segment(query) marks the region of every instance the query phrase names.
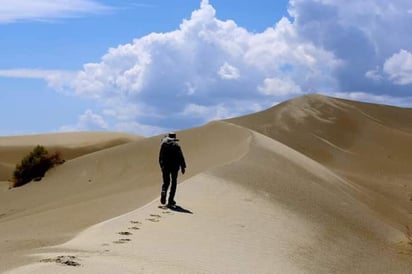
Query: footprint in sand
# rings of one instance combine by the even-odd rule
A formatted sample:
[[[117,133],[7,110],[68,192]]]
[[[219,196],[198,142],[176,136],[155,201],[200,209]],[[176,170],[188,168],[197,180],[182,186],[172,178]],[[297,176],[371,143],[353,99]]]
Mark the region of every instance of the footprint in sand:
[[[132,235],[132,233],[127,231],[121,231],[123,232],[118,232],[118,234],[123,235]]]
[[[159,222],[159,219],[163,216],[161,216],[157,214],[149,214],[151,215],[149,216],[153,218],[149,218],[145,219],[152,222]]]
[[[141,224],[141,222],[133,220],[131,220],[130,223],[135,224]]]
[[[136,226],[131,226],[133,227],[129,227],[128,229],[133,230],[139,230],[140,228]]]
[[[127,238],[123,238],[116,241],[113,241],[113,243],[118,244],[123,244],[128,242],[132,240]]]
[[[159,222],[159,220],[155,218],[147,218],[146,220],[153,222]]]
[[[75,256],[59,256],[55,258],[48,258],[40,260],[40,262],[47,262],[45,263],[53,262],[69,266],[80,266],[80,263],[79,263],[75,261],[79,259]]]

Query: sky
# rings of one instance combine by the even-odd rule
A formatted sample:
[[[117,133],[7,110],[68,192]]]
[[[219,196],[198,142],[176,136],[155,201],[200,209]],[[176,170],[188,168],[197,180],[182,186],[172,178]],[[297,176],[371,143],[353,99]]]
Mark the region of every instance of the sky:
[[[412,1],[408,0],[257,0],[253,1],[229,0],[36,0],[0,0],[0,126],[0,136],[69,131],[122,131],[148,136],[199,126],[211,121],[257,112],[289,99],[311,93],[316,93],[342,98],[407,107],[412,107]]]

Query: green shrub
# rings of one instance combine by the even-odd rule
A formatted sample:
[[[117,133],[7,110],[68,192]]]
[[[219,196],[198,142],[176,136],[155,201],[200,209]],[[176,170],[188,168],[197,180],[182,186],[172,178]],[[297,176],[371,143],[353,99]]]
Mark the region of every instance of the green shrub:
[[[41,179],[48,170],[58,164],[62,164],[64,162],[61,158],[59,153],[55,153],[50,155],[46,149],[42,146],[38,145],[27,155],[22,159],[20,163],[16,165],[16,168],[13,174],[13,182],[12,187],[18,187],[23,185],[33,180],[37,181]]]

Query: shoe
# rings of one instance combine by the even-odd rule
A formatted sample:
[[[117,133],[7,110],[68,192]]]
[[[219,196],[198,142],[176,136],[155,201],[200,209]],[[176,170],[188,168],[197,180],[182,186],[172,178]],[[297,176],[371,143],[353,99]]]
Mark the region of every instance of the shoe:
[[[166,202],[166,193],[167,192],[163,191],[161,193],[161,199],[160,200],[161,204],[165,204]]]
[[[176,202],[172,200],[173,201],[169,201],[168,203],[169,204],[167,205],[172,207],[176,205]]]

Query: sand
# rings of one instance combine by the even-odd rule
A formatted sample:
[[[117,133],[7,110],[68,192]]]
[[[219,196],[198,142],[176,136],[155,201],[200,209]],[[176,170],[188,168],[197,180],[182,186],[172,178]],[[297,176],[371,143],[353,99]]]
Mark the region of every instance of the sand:
[[[74,256],[73,260],[79,263],[80,267],[64,267],[66,273],[111,273],[115,268],[117,273],[241,273],[250,273],[259,270],[269,274],[273,268],[286,273],[299,271],[277,247],[280,242],[286,243],[287,239],[278,239],[273,232],[281,233],[286,227],[286,223],[277,221],[295,217],[274,206],[268,201],[236,185],[212,176],[202,174],[189,179],[179,186],[179,196],[182,206],[177,211],[159,208],[157,199],[143,207],[129,213],[94,226],[86,230],[70,241],[62,245],[42,250],[38,258],[55,258],[59,256]],[[41,262],[13,270],[12,273],[55,273],[61,271],[62,265],[54,262],[48,263]],[[125,232],[132,235],[119,235]],[[273,233],[266,233],[269,228]],[[185,207],[186,203],[192,207]]]
[[[210,124],[178,133],[188,166],[187,173],[180,176],[177,197],[178,211],[159,207],[160,174],[157,162],[160,136],[139,139],[74,158],[48,173],[43,180],[17,189],[0,191],[0,271],[10,273],[409,273],[412,268],[412,248],[406,233],[406,226],[411,226],[411,203],[412,186],[407,167],[412,129],[412,110],[349,101],[315,95],[297,98],[260,113]]]
[[[49,153],[59,152],[64,160],[68,160],[100,150],[114,146],[142,139],[143,137],[129,134],[113,132],[68,132],[64,133],[45,134],[35,135],[0,137],[0,181],[6,181],[12,179],[12,173],[17,163],[36,146],[39,145],[45,146]]]

